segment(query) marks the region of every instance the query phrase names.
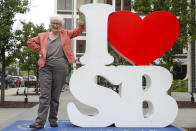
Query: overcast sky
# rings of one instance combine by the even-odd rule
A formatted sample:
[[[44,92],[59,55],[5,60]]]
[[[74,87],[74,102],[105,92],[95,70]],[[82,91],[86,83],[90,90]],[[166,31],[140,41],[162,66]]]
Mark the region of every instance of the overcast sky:
[[[39,24],[43,23],[47,29],[49,26],[49,22],[50,16],[54,14],[54,0],[31,0],[30,9],[30,11],[25,14],[17,14],[16,17],[17,20],[14,25],[14,29],[20,28],[21,26],[19,25],[21,25],[19,21],[20,20],[27,22],[30,21],[34,23],[35,24]]]

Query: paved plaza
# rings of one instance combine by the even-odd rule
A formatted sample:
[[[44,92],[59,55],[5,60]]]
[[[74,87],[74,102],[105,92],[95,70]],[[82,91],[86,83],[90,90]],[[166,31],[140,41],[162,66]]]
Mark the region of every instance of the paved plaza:
[[[38,104],[32,108],[0,108],[0,130],[19,120],[34,120],[37,115]],[[94,115],[98,113],[96,109],[83,104],[76,100],[71,94],[69,90],[65,90],[65,91],[61,93],[60,102],[59,112],[58,116],[59,120],[69,120],[66,109],[66,105],[70,102],[74,102],[82,113],[90,115]],[[178,115],[176,119],[172,125],[173,125],[179,128],[191,128],[195,127],[196,129],[196,108],[180,108],[178,112]],[[17,96],[16,93],[17,88],[10,88],[4,93],[6,93],[5,100],[8,101],[24,101],[25,96],[21,95]],[[187,93],[172,93],[172,97],[179,101],[190,101],[191,94]],[[38,102],[39,100],[39,96],[35,95],[29,95],[28,98],[29,102]],[[21,87],[19,90],[20,95],[21,94],[23,93],[25,88]],[[29,91],[27,92],[31,93],[35,90],[31,88],[27,90]],[[194,95],[196,99],[196,94],[194,94]]]

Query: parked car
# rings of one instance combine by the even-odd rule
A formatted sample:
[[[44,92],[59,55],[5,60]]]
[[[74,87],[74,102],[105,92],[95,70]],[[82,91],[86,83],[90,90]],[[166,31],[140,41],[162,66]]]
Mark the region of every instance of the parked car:
[[[29,75],[29,81],[37,81],[37,77],[32,75]]]
[[[37,77],[32,75],[29,75],[29,77],[27,76],[23,77],[24,81],[25,87],[35,87],[37,83]]]
[[[12,77],[8,77],[7,80],[7,84],[8,88],[11,88],[24,86],[24,81],[22,77],[20,76],[10,76]]]
[[[8,85],[8,79],[12,78],[11,77],[11,75],[7,75],[5,78],[5,88],[9,88]],[[0,75],[0,89],[2,84],[1,82],[2,80]]]
[[[16,87],[15,83],[14,78],[13,79],[11,75],[10,77],[7,78],[7,86],[8,88],[12,88]]]
[[[20,86],[23,87],[26,85],[24,84],[25,82],[23,78],[24,77],[19,76],[18,77],[20,80]]]
[[[28,81],[28,77],[26,76],[23,77],[24,82],[27,81]]]
[[[15,83],[17,86],[18,88],[20,86],[21,82],[20,78],[17,76],[13,76]]]
[[[28,76],[23,77],[24,81],[37,81],[37,77],[32,75],[29,75],[29,79]]]
[[[9,84],[8,86],[9,82],[8,84],[9,80],[13,77],[11,75],[7,75],[5,79],[5,88],[9,88]]]

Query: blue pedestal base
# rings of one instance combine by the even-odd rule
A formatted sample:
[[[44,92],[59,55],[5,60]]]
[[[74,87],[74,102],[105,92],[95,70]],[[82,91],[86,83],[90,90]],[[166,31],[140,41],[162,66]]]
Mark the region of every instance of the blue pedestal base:
[[[74,126],[68,121],[64,121],[60,120],[59,122],[58,120],[58,127],[53,127],[52,129],[49,125],[49,122],[47,122],[44,129],[35,130],[38,131],[182,131],[182,130],[173,126],[169,126],[164,128],[125,128],[109,127],[99,128],[101,127],[93,128],[83,128]],[[21,121],[17,121],[6,128],[5,128],[1,131],[33,131],[33,129],[29,128],[29,124],[33,123],[35,121],[29,120],[19,120]]]

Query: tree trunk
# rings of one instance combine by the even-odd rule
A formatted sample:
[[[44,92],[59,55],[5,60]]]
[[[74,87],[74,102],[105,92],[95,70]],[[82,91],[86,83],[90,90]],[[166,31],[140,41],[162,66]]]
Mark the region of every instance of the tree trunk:
[[[1,102],[4,102],[5,100],[5,71],[6,67],[5,60],[5,49],[3,48],[1,49],[2,59],[2,72],[1,76],[2,80],[1,83]]]

